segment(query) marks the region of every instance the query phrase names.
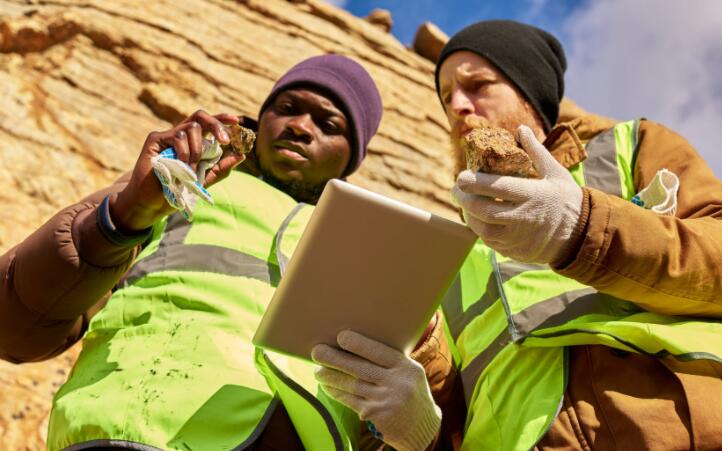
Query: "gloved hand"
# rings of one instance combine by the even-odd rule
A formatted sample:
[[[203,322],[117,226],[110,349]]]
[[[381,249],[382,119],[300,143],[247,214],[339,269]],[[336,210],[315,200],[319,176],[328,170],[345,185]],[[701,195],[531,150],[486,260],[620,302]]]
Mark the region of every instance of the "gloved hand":
[[[338,401],[356,411],[362,420],[371,421],[382,440],[400,451],[425,449],[433,440],[440,429],[441,421],[441,409],[434,403],[422,366],[399,351],[352,331],[347,330],[339,333],[337,339],[341,350],[322,344],[315,346],[312,351],[312,359],[323,366],[315,374],[324,391]]]
[[[223,151],[219,142],[211,134],[207,134],[203,139],[202,144],[202,153],[197,166],[196,176],[199,181],[205,180],[207,172],[215,165],[216,165],[223,155]]]
[[[566,169],[554,159],[550,152],[539,142],[528,127],[521,125],[517,131],[517,140],[529,155],[540,175],[541,179],[530,179],[464,171],[460,173],[452,192],[462,209],[468,226],[490,247],[506,256],[522,262],[553,263],[563,257],[574,244],[574,233],[580,220],[583,200],[583,192]]]

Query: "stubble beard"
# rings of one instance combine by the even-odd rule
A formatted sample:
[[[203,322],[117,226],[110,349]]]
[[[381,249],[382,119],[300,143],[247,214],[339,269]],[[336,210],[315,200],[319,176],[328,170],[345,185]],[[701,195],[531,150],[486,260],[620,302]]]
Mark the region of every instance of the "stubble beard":
[[[327,181],[317,184],[312,184],[307,182],[296,180],[285,181],[278,178],[269,170],[265,169],[263,165],[259,165],[262,178],[265,182],[289,195],[297,201],[314,205],[318,202],[319,198],[327,183]]]

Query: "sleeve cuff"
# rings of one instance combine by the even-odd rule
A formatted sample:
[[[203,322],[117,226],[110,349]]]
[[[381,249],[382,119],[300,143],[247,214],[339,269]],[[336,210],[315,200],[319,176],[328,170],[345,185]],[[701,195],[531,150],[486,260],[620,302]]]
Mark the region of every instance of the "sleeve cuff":
[[[566,250],[556,262],[552,263],[552,268],[556,270],[564,269],[574,262],[584,242],[584,238],[587,232],[588,225],[591,212],[591,195],[588,189],[582,188],[583,197],[580,218],[578,223],[569,240],[569,245]]]
[[[96,222],[98,227],[102,234],[107,240],[116,245],[122,247],[133,247],[142,243],[151,237],[152,231],[152,226],[133,234],[126,234],[119,231],[113,222],[110,214],[109,205],[110,198],[114,193],[106,196],[98,207],[97,211]]]
[[[438,312],[434,312],[434,316],[427,326],[422,336],[411,353],[410,357],[423,365],[427,364],[431,360],[432,360],[438,350],[438,338],[439,332],[443,330],[443,326],[440,320]],[[431,339],[436,336],[436,340]]]

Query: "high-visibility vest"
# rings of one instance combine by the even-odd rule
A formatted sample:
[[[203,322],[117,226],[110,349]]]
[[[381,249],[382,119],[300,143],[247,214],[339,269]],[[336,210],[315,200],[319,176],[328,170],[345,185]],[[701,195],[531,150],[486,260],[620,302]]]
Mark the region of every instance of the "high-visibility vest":
[[[176,213],[154,227],[152,238],[116,292],[92,320],[83,342],[83,349],[69,377],[55,397],[49,424],[48,446],[51,451],[70,447],[122,445],[136,449],[228,450],[246,448],[259,436],[279,402],[284,404],[306,450],[351,450],[360,424],[357,416],[320,393],[310,363],[257,351],[250,341],[313,210],[260,180],[240,172],[233,172],[227,179],[211,188],[215,206],[199,201],[191,224]]]
[[[658,357],[671,356],[680,360],[707,359],[722,362],[722,324],[718,321],[660,315],[644,311],[632,302],[612,297],[556,273],[546,265],[521,263],[502,257],[478,241],[442,303],[448,334],[456,346],[452,351],[459,366],[468,409],[463,448],[470,450],[529,450],[543,437],[560,411],[567,382],[567,346],[597,344]],[[633,169],[637,146],[639,120],[619,124],[589,141],[586,146],[588,158],[570,171],[579,185],[592,187],[629,200],[634,196]]]

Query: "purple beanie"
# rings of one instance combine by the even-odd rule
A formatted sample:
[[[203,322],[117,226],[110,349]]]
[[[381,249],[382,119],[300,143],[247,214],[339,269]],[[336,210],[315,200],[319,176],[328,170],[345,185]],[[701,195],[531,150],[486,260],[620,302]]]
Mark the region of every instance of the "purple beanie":
[[[293,67],[276,82],[261,108],[258,118],[280,92],[292,88],[305,86],[318,88],[334,96],[336,100],[341,102],[340,106],[351,121],[352,151],[349,163],[343,174],[345,178],[357,169],[367,154],[367,146],[370,140],[377,131],[383,111],[380,94],[374,82],[366,70],[358,63],[344,56],[330,54],[308,58]]]

